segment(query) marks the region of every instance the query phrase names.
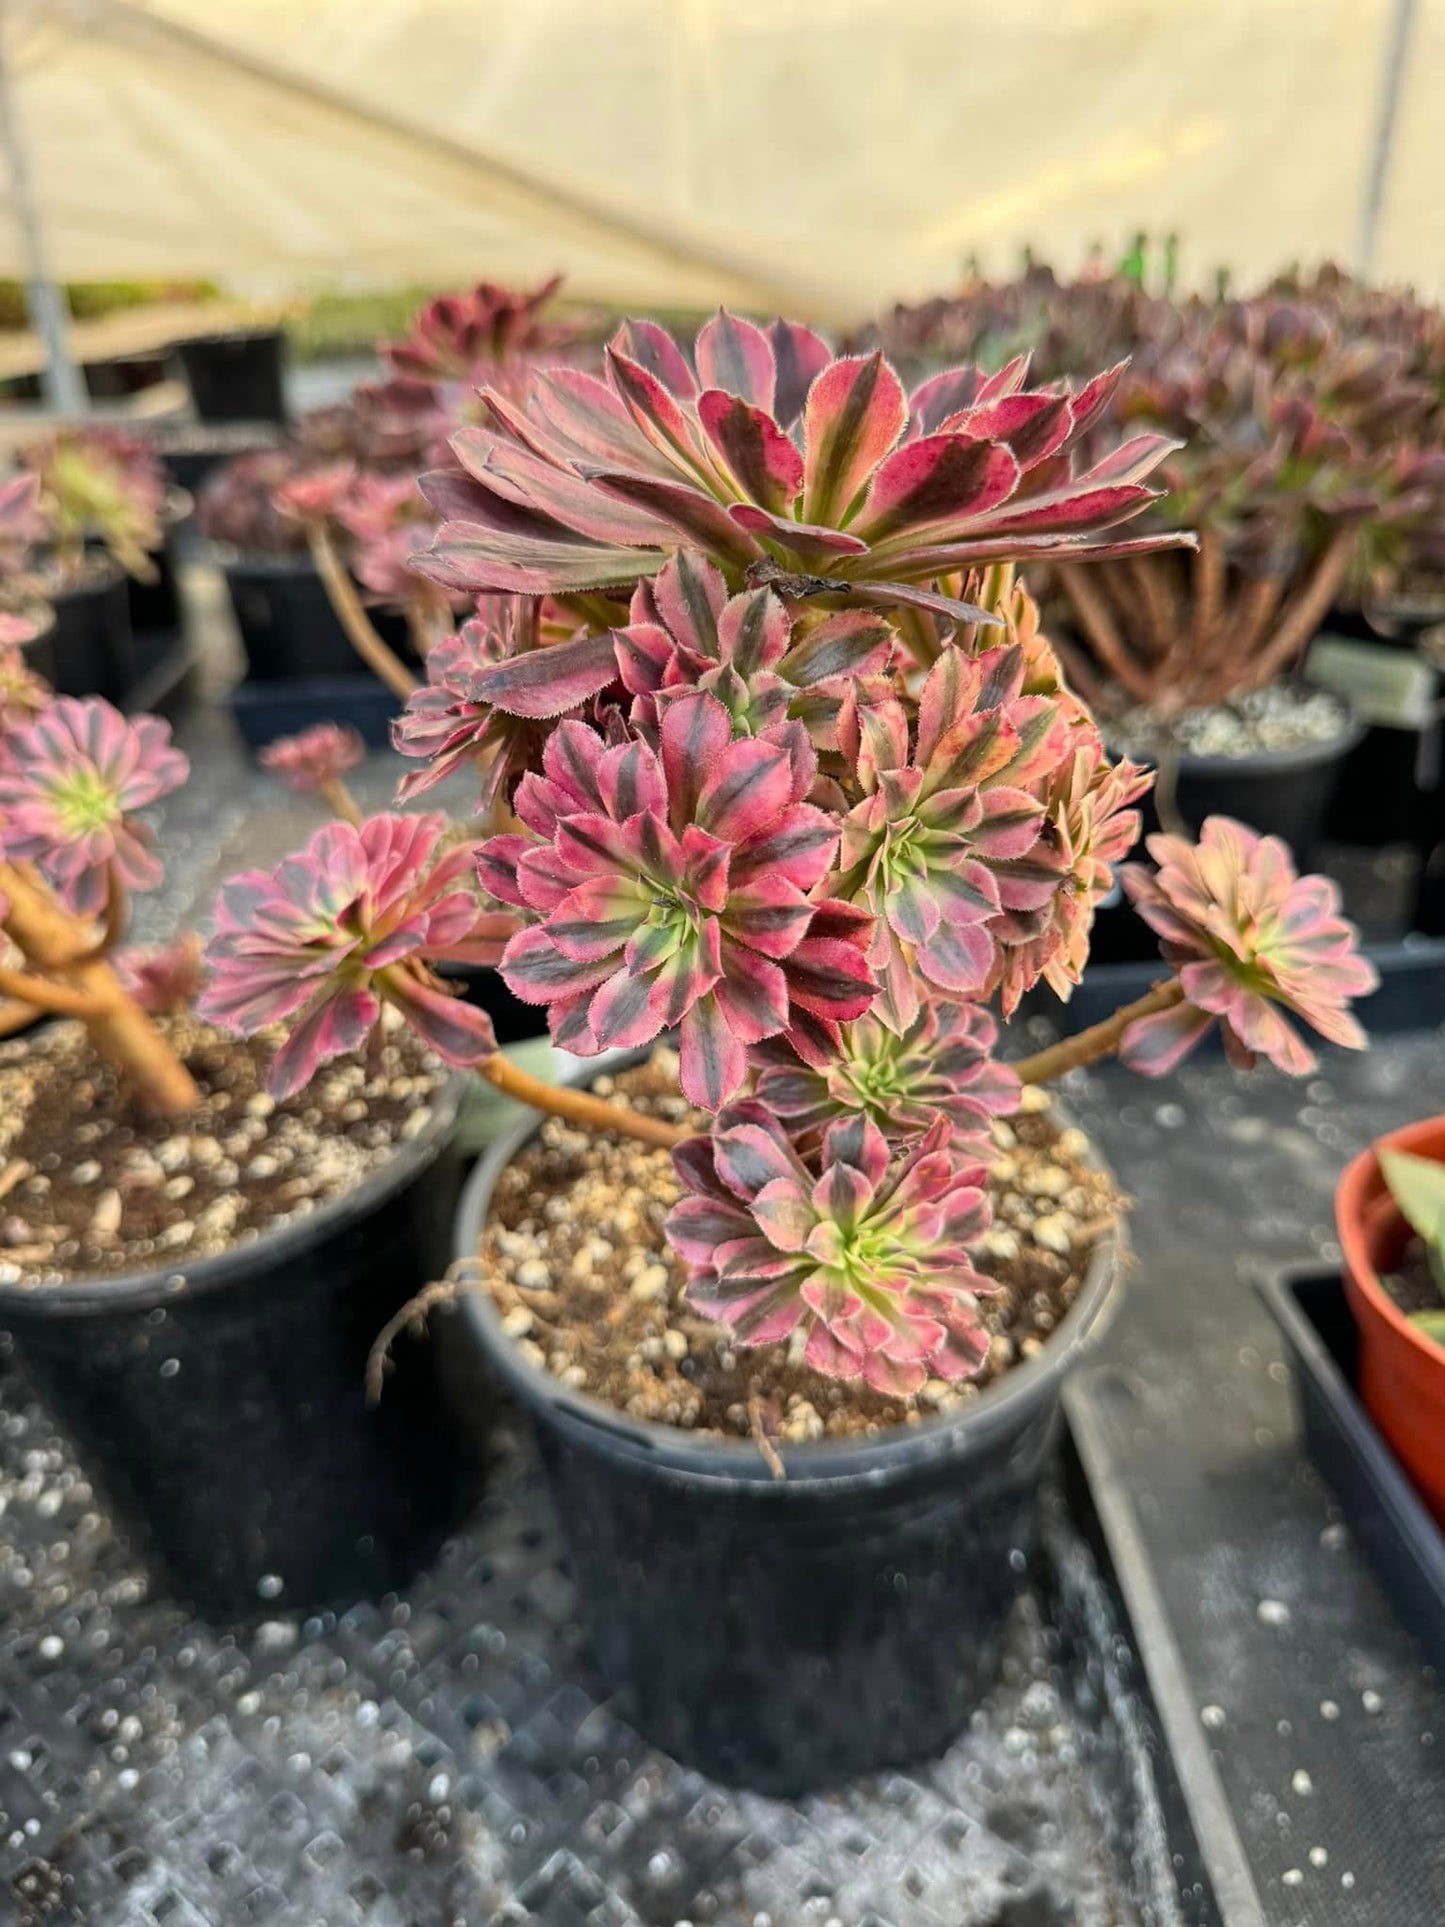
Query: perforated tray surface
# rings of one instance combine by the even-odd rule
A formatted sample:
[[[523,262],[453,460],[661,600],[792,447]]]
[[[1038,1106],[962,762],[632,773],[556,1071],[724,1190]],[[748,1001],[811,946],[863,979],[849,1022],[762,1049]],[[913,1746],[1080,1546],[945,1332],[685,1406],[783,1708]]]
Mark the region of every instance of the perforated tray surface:
[[[789,1804],[717,1788],[646,1747],[593,1694],[544,1496],[526,1443],[509,1441],[473,1526],[408,1595],[311,1620],[281,1619],[222,1635],[147,1593],[144,1580],[44,1415],[8,1366],[0,1386],[0,1918],[101,1926],[437,1927],[441,1923],[611,1927],[681,1922],[816,1927],[1169,1927],[1204,1915],[1177,1909],[1145,1742],[1120,1669],[1129,1662],[1087,1552],[1058,1507],[1052,1513],[1049,1629],[1035,1600],[1018,1613],[1003,1679],[958,1745],[939,1763]]]

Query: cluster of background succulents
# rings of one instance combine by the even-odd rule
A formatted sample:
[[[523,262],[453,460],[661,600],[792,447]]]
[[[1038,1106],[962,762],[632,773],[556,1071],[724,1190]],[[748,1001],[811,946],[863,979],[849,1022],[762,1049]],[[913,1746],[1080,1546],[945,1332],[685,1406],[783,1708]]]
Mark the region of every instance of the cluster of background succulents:
[[[990,367],[1029,352],[1040,375],[1060,379],[1126,356],[1130,364],[1097,428],[1105,435],[1125,427],[1166,435],[1176,442],[1156,473],[1168,493],[1168,517],[1199,531],[1199,555],[1139,556],[1089,573],[1061,570],[1052,582],[1066,591],[1080,647],[1072,667],[1095,701],[1175,712],[1258,688],[1295,666],[1333,601],[1387,602],[1404,587],[1437,578],[1445,565],[1445,329],[1440,313],[1407,294],[1371,290],[1335,270],[1284,279],[1247,300],[1148,293],[1131,274],[1096,271],[1071,282],[1033,265],[1009,283],[972,282],[953,297],[894,312],[879,330],[882,340],[922,369],[964,344]],[[1159,512],[1145,510],[1139,524],[1147,529]]]

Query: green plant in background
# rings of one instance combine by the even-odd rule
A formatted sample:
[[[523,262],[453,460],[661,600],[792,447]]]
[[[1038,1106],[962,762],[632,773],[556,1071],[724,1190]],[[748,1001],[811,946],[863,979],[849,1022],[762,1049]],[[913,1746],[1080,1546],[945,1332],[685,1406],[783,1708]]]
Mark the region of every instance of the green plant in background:
[[[219,299],[222,291],[216,283],[206,280],[188,281],[89,281],[66,283],[65,292],[71,316],[77,320],[99,319],[108,314],[143,306]],[[0,329],[23,329],[30,326],[25,284],[18,280],[0,277]]]
[[[1422,1242],[1434,1282],[1442,1297],[1442,1305],[1410,1314],[1412,1324],[1437,1344],[1445,1348],[1445,1164],[1404,1151],[1381,1146],[1378,1155],[1388,1189],[1408,1224]]]
[[[414,285],[396,289],[322,290],[284,324],[291,352],[299,362],[341,355],[373,355],[377,341],[405,334],[415,314],[440,292],[433,286]]]

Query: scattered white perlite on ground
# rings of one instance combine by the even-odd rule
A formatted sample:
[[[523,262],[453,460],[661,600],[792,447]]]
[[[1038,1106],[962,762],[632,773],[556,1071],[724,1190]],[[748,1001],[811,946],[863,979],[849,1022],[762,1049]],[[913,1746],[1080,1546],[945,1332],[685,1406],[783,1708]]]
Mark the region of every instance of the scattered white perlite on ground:
[[[1349,719],[1340,701],[1328,692],[1295,682],[1280,682],[1229,701],[1189,711],[1170,719],[1144,708],[1132,709],[1105,724],[1110,747],[1118,752],[1154,758],[1166,746],[1192,755],[1242,758],[1262,752],[1291,750],[1331,742],[1345,732]]]

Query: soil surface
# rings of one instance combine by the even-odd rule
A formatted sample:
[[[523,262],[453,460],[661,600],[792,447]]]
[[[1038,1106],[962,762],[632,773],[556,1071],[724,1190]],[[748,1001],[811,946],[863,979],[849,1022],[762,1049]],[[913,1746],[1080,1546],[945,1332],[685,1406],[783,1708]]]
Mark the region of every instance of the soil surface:
[[[1208,757],[1243,757],[1334,742],[1348,727],[1349,719],[1341,703],[1330,693],[1295,682],[1280,682],[1229,701],[1191,710],[1175,717],[1163,717],[1140,707],[1106,720],[1106,733],[1111,749],[1157,759],[1162,749]]]
[[[1391,1299],[1408,1316],[1412,1317],[1421,1312],[1445,1312],[1445,1298],[1435,1280],[1423,1242],[1415,1237],[1406,1248],[1398,1271],[1385,1276],[1382,1281]]]
[[[201,1087],[202,1104],[185,1118],[163,1120],[137,1112],[122,1090],[115,1069],[93,1050],[80,1024],[58,1023],[0,1046],[0,1286],[38,1285],[150,1267],[213,1254],[350,1191],[428,1123],[431,1099],[449,1074],[404,1030],[382,1045],[373,1060],[338,1058],[295,1097],[276,1103],[263,1090],[269,1047],[262,1041],[240,1042],[187,1015],[157,1020]]]
[[[504,1330],[530,1362],[630,1415],[705,1433],[740,1436],[758,1432],[790,1442],[867,1434],[959,1407],[1017,1362],[1035,1354],[1075,1299],[1097,1239],[1118,1217],[1122,1202],[1107,1175],[1087,1165],[1088,1141],[1079,1130],[1057,1126],[1043,1092],[1030,1089],[1024,1113],[994,1127],[1000,1150],[990,1176],[995,1221],[977,1250],[980,1265],[1002,1288],[980,1308],[993,1345],[980,1376],[964,1385],[930,1381],[912,1398],[887,1397],[822,1375],[804,1366],[788,1343],[736,1349],[725,1329],[691,1311],[684,1298],[685,1269],[667,1247],[661,1224],[681,1193],[668,1153],[627,1139],[581,1132],[552,1118],[500,1176],[482,1241],[482,1280],[501,1313]],[[597,1093],[679,1122],[690,1115],[677,1090],[676,1054],[663,1048],[642,1068],[594,1084]]]

